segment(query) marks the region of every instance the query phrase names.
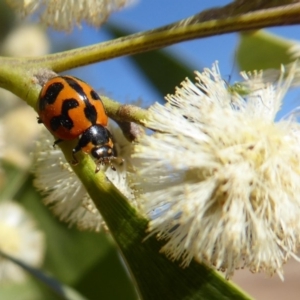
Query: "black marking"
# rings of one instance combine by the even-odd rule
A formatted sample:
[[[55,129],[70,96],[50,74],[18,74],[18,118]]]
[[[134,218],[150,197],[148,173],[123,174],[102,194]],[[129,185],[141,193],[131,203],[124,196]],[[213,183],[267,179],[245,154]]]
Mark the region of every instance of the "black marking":
[[[79,104],[77,100],[75,99],[66,99],[63,103],[61,110],[61,115],[54,117],[50,120],[50,126],[53,131],[54,131],[58,130],[60,126],[61,126],[69,130],[70,130],[73,128],[74,124],[68,113],[69,111],[70,110],[79,106]]]
[[[84,111],[86,118],[93,124],[91,125],[95,125],[97,120],[97,113],[96,109],[93,105],[89,105],[91,106],[85,107]]]
[[[45,92],[44,96],[40,98],[39,105],[39,110],[42,111],[46,108],[47,105],[52,104],[55,102],[59,94],[64,87],[65,86],[61,83],[54,83],[50,85]]]
[[[69,98],[71,99],[65,99],[62,105],[61,112],[62,115],[67,117],[68,115],[68,111],[71,109],[75,108],[79,106],[79,104],[77,100],[73,98]]]
[[[68,130],[72,129],[73,125],[73,122],[70,120],[64,120],[64,117],[60,115],[60,116],[53,117],[50,121],[50,126],[53,132],[57,130],[62,126],[68,129]]]
[[[90,102],[88,98],[80,84],[79,84],[73,79],[69,77],[63,77],[72,89],[74,89],[77,94],[79,94],[83,101],[85,105],[84,111],[85,115],[86,118],[94,125],[96,124],[97,116],[97,112],[95,108]]]
[[[91,98],[94,100],[100,100],[101,102],[101,99],[99,95],[92,89],[90,93]]]
[[[76,91],[76,93],[80,94],[81,96],[86,98],[86,96],[80,84],[77,83],[74,79],[69,77],[63,77],[65,76],[61,77],[67,82],[70,87]]]

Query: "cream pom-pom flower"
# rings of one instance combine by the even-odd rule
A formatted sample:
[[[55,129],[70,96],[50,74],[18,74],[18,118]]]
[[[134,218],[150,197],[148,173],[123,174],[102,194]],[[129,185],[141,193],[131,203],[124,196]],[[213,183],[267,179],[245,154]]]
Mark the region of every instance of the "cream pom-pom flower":
[[[244,75],[244,87],[246,92],[243,96],[228,89],[228,85],[221,77],[218,68],[215,64],[211,71],[207,69],[202,73],[196,72],[196,84],[187,79],[176,90],[175,95],[167,95],[167,105],[154,104],[150,109],[147,126],[155,131],[152,135],[143,135],[136,147],[134,156],[138,163],[137,174],[132,179],[134,188],[141,199],[141,210],[150,218],[148,231],[166,242],[161,251],[174,260],[181,260],[183,266],[188,266],[192,259],[202,262],[226,272],[227,277],[231,277],[235,269],[246,267],[253,272],[264,271],[270,275],[277,273],[282,279],[283,273],[282,267],[289,257],[296,257],[300,239],[300,125],[290,118],[275,122],[275,117],[281,106],[283,98],[293,78],[293,69],[284,81],[284,73],[277,84],[265,84],[262,79],[262,74]]]
[[[30,15],[42,11],[41,19],[43,23],[56,29],[70,31],[73,27],[75,23],[78,27],[82,21],[84,21],[91,25],[98,27],[105,22],[111,13],[131,4],[136,0],[79,0],[76,1],[72,0],[56,1],[58,0],[8,0],[7,2],[15,9],[24,15]]]
[[[45,241],[44,234],[36,228],[36,225],[34,221],[20,205],[11,201],[2,201],[0,204],[0,251],[33,267],[39,267],[43,261],[45,249]],[[26,273],[17,265],[1,255],[0,260],[0,283],[15,282],[22,282],[26,277]]]

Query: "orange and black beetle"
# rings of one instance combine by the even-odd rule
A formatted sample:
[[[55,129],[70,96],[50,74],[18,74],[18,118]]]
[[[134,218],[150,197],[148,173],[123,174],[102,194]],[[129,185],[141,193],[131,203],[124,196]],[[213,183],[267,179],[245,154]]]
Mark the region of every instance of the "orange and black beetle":
[[[77,78],[70,76],[59,76],[50,79],[43,87],[40,93],[38,104],[39,123],[43,123],[46,127],[58,139],[53,143],[56,144],[64,140],[71,140],[78,138],[78,143],[72,152],[74,163],[78,162],[75,156],[76,153],[81,150],[86,153],[91,154],[96,161],[96,172],[98,172],[101,164],[108,164],[115,169],[110,162],[115,159],[115,151],[112,136],[107,127],[108,119],[102,102],[98,94],[85,82]]]

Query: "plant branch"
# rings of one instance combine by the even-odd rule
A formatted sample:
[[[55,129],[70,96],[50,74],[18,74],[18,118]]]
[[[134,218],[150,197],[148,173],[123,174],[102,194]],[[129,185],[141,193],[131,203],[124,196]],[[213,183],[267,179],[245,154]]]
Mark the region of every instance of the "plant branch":
[[[33,58],[10,58],[0,57],[0,87],[6,88],[25,100],[34,108],[36,100],[32,95],[39,89],[43,82],[39,77],[37,81],[33,75],[42,73],[47,68],[49,74],[50,70],[58,72],[100,61],[107,60],[116,57],[148,51],[174,44],[179,42],[202,37],[236,31],[256,29],[272,26],[279,25],[295,24],[300,23],[300,3],[290,4],[283,6],[272,8],[266,8],[266,6],[278,5],[278,1],[252,1],[238,0],[228,5],[220,8],[210,9],[178,22],[153,30],[142,32],[102,43],[46,56]],[[142,124],[147,115],[145,111],[126,106],[122,106],[108,99],[103,101],[108,105],[108,115],[118,120],[138,121]],[[45,72],[45,79],[49,75]]]
[[[50,55],[39,58],[27,59],[24,62],[52,69],[56,72],[60,72],[85,65],[122,56],[145,52],[175,44],[181,42],[198,38],[234,32],[253,30],[268,27],[285,25],[300,24],[300,3],[291,4],[273,8],[261,9],[262,5],[253,7],[245,5],[245,1],[237,1],[224,7],[208,10],[201,13],[175,23],[153,30],[142,32],[113,40],[81,48]],[[249,12],[242,12],[247,8]],[[261,2],[266,6],[265,2]]]

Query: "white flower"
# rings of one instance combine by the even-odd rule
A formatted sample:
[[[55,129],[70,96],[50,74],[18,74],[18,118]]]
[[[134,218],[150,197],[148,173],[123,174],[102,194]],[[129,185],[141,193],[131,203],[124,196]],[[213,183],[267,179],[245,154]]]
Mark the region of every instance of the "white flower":
[[[0,124],[0,162],[3,157],[4,150],[5,148],[4,138],[4,134],[3,125],[1,121]]]
[[[287,52],[291,57],[291,58],[295,60],[300,58],[300,43],[298,41],[294,41],[294,43],[292,43]]]
[[[16,203],[8,201],[2,202],[0,204],[0,249],[3,253],[20,260],[25,263],[33,267],[39,267],[43,261],[45,249],[45,242],[43,233],[37,230],[34,222],[28,215],[21,206]],[[0,257],[0,283],[4,283],[10,281],[20,282],[24,280],[27,274],[17,265],[4,257]]]
[[[50,207],[53,212],[59,219],[72,225],[76,224],[78,228],[85,230],[90,230],[99,231],[103,222],[103,220],[94,203],[90,198],[85,188],[75,174],[59,148],[53,148],[53,143],[54,139],[47,130],[43,130],[43,135],[38,143],[35,152],[35,158],[36,162],[35,173],[36,178],[34,182],[35,186],[45,195],[44,203]],[[133,199],[132,191],[128,188],[126,171],[130,163],[129,157],[131,150],[131,144],[123,136],[118,128],[110,127],[112,133],[116,141],[117,152],[120,157],[124,158],[124,163],[121,165],[114,165],[118,171],[113,171],[110,167],[105,171],[106,175],[119,190],[129,199]]]
[[[49,51],[50,46],[49,41],[44,30],[43,30],[37,25],[31,25],[25,24],[27,25],[22,24],[22,25],[17,27],[9,33],[1,45],[2,51],[5,55],[17,57],[24,56],[28,57],[41,56],[47,54]]]
[[[21,105],[19,106],[11,107],[3,116],[1,119],[3,126],[3,133],[2,142],[6,144],[2,151],[3,159],[15,165],[20,168],[25,169],[31,166],[32,161],[28,153],[32,150],[34,142],[39,133],[41,128],[36,124],[36,113],[29,106],[25,105]]]
[[[44,23],[56,29],[70,31],[75,23],[78,27],[82,21],[84,21],[91,25],[98,27],[105,22],[111,13],[121,8],[129,5],[135,2],[134,0],[76,0],[78,1],[70,0],[22,0],[24,1],[16,0],[8,0],[7,2],[15,9],[25,15],[33,14],[38,11],[42,11],[42,15],[41,18]]]
[[[4,170],[2,168],[2,161],[4,154],[5,145],[4,138],[4,132],[2,122],[0,122],[0,189],[2,188],[5,181],[4,176]]]
[[[293,86],[299,86],[300,84],[300,65],[299,61],[300,57],[300,45],[299,41],[292,41],[292,42],[287,51],[288,56],[289,54],[290,60],[291,61],[295,61],[285,66],[288,71],[290,69],[288,68],[293,68],[294,65],[296,65],[294,77],[292,83]],[[269,70],[268,75],[273,73],[274,74],[276,72]]]
[[[165,98],[169,103],[164,106],[157,103],[150,108],[147,126],[157,132],[142,137],[136,147],[134,156],[141,165],[134,179],[134,187],[140,195],[142,212],[147,214],[150,219],[149,231],[160,239],[167,240],[161,251],[174,260],[181,260],[184,267],[188,266],[193,258],[221,270],[226,271],[226,277],[232,276],[235,269],[246,266],[253,272],[264,271],[271,275],[276,273],[282,278],[282,267],[289,257],[296,257],[300,239],[300,125],[290,119],[273,122],[293,76],[292,71],[286,81],[280,80],[276,86],[258,81],[262,74],[256,74],[254,80],[244,74],[248,91],[245,97],[228,91],[228,86],[221,77],[216,64],[212,70],[206,70],[202,73],[196,73],[196,84],[187,79],[176,90],[176,95],[169,95]]]

